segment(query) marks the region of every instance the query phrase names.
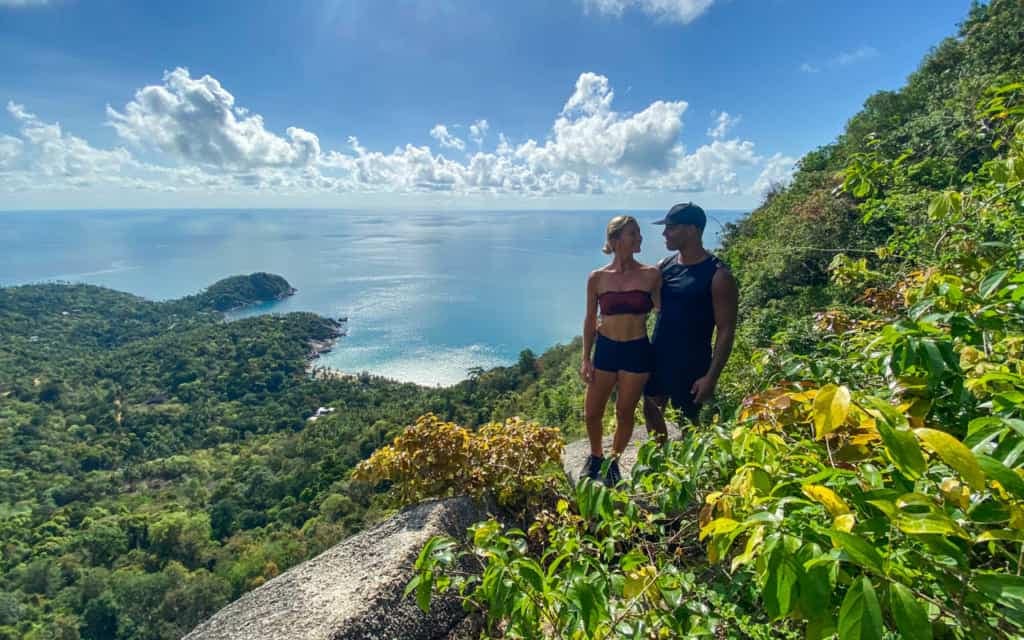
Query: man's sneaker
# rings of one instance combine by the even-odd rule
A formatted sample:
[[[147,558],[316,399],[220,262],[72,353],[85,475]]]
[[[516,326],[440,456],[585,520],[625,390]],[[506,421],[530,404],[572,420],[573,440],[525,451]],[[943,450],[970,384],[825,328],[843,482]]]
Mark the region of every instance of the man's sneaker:
[[[594,482],[601,482],[601,468],[604,462],[604,457],[595,456],[591,454],[588,457],[581,471],[580,472],[578,480],[581,481],[586,478],[590,478]]]
[[[622,478],[618,463],[618,457],[613,457],[610,461],[605,477],[604,484],[609,487],[615,487],[618,483],[622,481]]]

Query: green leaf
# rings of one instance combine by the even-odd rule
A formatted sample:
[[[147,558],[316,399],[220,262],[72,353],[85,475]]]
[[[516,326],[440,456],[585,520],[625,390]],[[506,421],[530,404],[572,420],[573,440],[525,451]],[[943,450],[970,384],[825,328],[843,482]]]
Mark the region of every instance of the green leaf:
[[[428,613],[431,594],[433,583],[433,574],[422,574],[424,578],[416,585],[416,600],[419,607],[424,613]]]
[[[855,185],[853,189],[853,195],[857,198],[863,198],[871,192],[872,185],[868,180],[860,176],[858,176],[855,181]]]
[[[829,385],[821,388],[815,397],[813,405],[815,432],[818,439],[839,428],[845,421],[849,413],[850,403],[850,390],[844,386]]]
[[[929,205],[928,210],[928,216],[933,219],[946,217],[949,211],[950,205],[950,201],[944,192],[935,196]]]
[[[407,585],[403,593],[403,597],[408,597],[417,587],[422,580],[424,574],[417,573]]]
[[[544,593],[546,584],[544,573],[541,567],[533,560],[529,558],[520,558],[515,563],[519,570],[520,575],[537,592]]]
[[[421,550],[415,563],[416,569],[426,569],[433,566],[435,562],[433,555],[436,548],[441,544],[448,540],[442,536],[432,536]]]
[[[879,573],[883,573],[883,559],[876,549],[864,539],[854,534],[831,529],[823,530],[823,532],[832,538],[833,542],[847,554],[853,562],[863,567],[871,569]]]
[[[878,499],[879,500],[867,500],[866,502],[880,510],[891,520],[896,518],[898,514],[895,504],[891,501]]]
[[[963,440],[964,444],[973,450],[977,447],[986,443],[1003,432],[1005,428],[1003,422],[1000,418],[992,416],[984,416],[970,421],[968,425],[968,436]]]
[[[1015,576],[1010,574],[991,572],[976,572],[973,577],[974,583],[983,594],[1005,606],[1020,612],[1024,612],[1024,577]]]
[[[970,535],[952,519],[940,513],[935,512],[916,516],[902,514],[895,519],[894,523],[902,532],[910,534],[928,534],[951,535],[967,539],[971,539]]]
[[[838,630],[840,640],[880,640],[882,636],[882,619],[880,606],[874,589],[869,579],[864,575],[850,587],[845,596],[840,610]]]
[[[910,589],[900,583],[892,583],[889,588],[889,609],[900,632],[906,640],[932,640],[931,626],[925,609],[922,605],[914,596]]]
[[[931,377],[935,379],[940,379],[945,372],[951,368],[947,362],[943,355],[942,350],[936,340],[929,338],[921,338],[918,342],[918,353],[923,359]]]
[[[810,618],[814,618],[831,609],[831,586],[829,578],[829,566],[821,564],[807,568],[807,564],[825,555],[822,550],[817,544],[808,543],[801,548],[797,558],[803,569],[800,573],[798,582],[800,606],[803,613]]]
[[[962,443],[951,435],[941,431],[925,428],[914,429],[915,434],[949,466],[959,472],[964,479],[971,488],[979,491],[985,489],[985,475],[973,453]]]
[[[994,182],[1002,184],[1009,182],[1011,173],[1010,168],[1005,161],[994,161],[991,166],[991,175]],[[999,139],[995,142],[1001,142]]]
[[[815,617],[808,621],[805,630],[805,640],[826,640],[834,637],[836,631],[835,624],[835,620],[827,613],[822,613],[819,617]]]
[[[792,607],[793,601],[793,588],[799,579],[800,569],[794,553],[799,542],[790,536],[785,536],[780,544],[774,547],[770,555],[765,577],[766,582],[762,593],[766,611],[773,618],[779,618],[788,614]]]
[[[920,445],[907,425],[906,418],[893,407],[880,398],[869,397],[864,400],[872,409],[871,413],[876,417],[876,426],[891,461],[898,471],[910,480],[915,480],[923,474],[926,468],[926,463]]]
[[[640,566],[648,564],[650,560],[647,555],[638,549],[633,549],[622,557],[620,561],[620,567],[623,572],[628,572],[633,570]]]
[[[981,468],[988,478],[998,482],[1005,490],[1014,495],[1019,499],[1024,499],[1024,481],[1018,473],[1007,467],[997,460],[987,455],[975,453],[975,456]]]
[[[1008,509],[994,498],[990,498],[969,507],[968,515],[973,523],[992,524],[1005,522],[1009,520],[1010,515]]]
[[[986,299],[995,291],[996,291],[1006,278],[1011,271],[1004,269],[992,273],[983,280],[978,290],[981,298]]]

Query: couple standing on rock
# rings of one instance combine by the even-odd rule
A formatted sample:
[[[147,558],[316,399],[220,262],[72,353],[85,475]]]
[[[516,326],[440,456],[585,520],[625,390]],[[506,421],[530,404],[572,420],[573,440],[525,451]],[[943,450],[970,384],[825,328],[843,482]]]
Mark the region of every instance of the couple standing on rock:
[[[725,264],[704,249],[702,237],[707,220],[703,209],[692,203],[676,204],[657,225],[663,225],[666,249],[677,252],[652,266],[641,264],[633,256],[641,250],[642,235],[638,221],[631,216],[617,216],[608,223],[603,251],[613,256],[611,263],[590,273],[587,283],[587,304],[583,332],[583,358],[580,374],[587,385],[584,412],[591,452],[580,475],[613,486],[621,480],[618,459],[632,437],[635,408],[643,395],[646,425],[650,434],[662,443],[668,436],[663,412],[669,401],[692,422],[697,423],[700,407],[710,399],[731,351],[736,325],[738,297],[736,282]],[[607,402],[616,387],[616,430],[606,471],[602,439],[602,419]],[[647,337],[646,317],[652,310],[657,314],[652,338]]]

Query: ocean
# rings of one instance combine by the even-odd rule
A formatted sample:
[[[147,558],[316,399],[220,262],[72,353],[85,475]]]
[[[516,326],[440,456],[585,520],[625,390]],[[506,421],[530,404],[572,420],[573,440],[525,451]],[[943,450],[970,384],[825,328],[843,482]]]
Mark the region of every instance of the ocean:
[[[333,317],[347,317],[348,334],[318,364],[349,372],[363,371],[426,385],[450,385],[466,377],[467,369],[512,364],[526,347],[539,354],[555,344],[567,342],[581,332],[586,274],[609,261],[601,251],[605,224],[617,211],[540,211],[436,212],[295,210],[193,210],[0,212],[0,286],[59,280],[100,285],[155,300],[171,299],[198,292],[223,277],[262,271],[283,275],[299,291],[287,300],[257,306],[233,315],[309,311]],[[651,264],[667,254],[658,227],[648,224],[664,215],[661,211],[629,212],[641,221],[644,238],[640,260]],[[714,249],[723,225],[744,215],[741,211],[710,210],[705,244]]]

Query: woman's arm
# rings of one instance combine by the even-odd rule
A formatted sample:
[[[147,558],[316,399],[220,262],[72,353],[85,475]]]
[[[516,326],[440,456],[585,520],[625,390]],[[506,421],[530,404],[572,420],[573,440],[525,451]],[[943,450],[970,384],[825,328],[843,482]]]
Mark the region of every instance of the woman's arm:
[[[598,275],[596,271],[590,274],[587,281],[586,294],[586,311],[583,326],[582,338],[583,344],[582,360],[580,374],[586,384],[592,381],[594,372],[591,354],[597,330],[597,283]]]
[[[653,305],[653,310],[655,314],[660,313],[661,303],[661,297],[660,297],[662,285],[662,276],[661,269],[655,267],[656,275],[651,294]]]

